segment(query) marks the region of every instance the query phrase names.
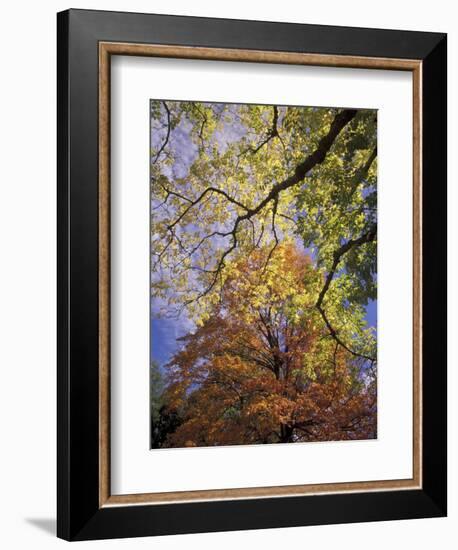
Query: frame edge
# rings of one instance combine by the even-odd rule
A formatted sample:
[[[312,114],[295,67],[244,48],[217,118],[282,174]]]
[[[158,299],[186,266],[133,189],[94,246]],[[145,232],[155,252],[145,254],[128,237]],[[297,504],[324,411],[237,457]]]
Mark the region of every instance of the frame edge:
[[[70,536],[70,508],[69,463],[70,459],[69,430],[68,358],[68,316],[69,312],[68,293],[68,191],[69,181],[68,177],[69,163],[68,146],[69,128],[68,123],[69,109],[68,104],[69,92],[68,88],[69,68],[69,11],[57,13],[57,536],[64,539],[69,540]]]

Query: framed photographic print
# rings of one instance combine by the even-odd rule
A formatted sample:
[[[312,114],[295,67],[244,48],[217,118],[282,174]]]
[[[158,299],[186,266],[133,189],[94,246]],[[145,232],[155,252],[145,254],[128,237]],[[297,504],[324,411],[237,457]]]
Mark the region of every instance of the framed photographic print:
[[[446,512],[446,38],[444,34],[75,10],[58,15],[58,537],[76,540],[444,516]]]

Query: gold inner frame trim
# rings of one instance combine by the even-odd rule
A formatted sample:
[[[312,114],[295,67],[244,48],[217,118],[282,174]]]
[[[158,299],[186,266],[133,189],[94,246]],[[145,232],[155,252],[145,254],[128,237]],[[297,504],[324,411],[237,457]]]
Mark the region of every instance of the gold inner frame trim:
[[[421,399],[422,381],[421,350],[422,340],[421,270],[422,260],[421,226],[422,212],[421,182],[422,178],[421,157],[422,113],[422,62],[418,60],[269,51],[105,42],[99,42],[99,266],[99,507],[111,506],[191,502],[203,501],[279,497],[339,493],[420,489],[422,485],[422,433],[422,403]],[[139,56],[263,63],[411,71],[413,76],[413,319],[413,477],[409,479],[377,480],[357,482],[314,484],[247,488],[220,489],[154,493],[112,495],[110,488],[111,481],[110,472],[110,88],[111,76],[110,71],[112,55]]]

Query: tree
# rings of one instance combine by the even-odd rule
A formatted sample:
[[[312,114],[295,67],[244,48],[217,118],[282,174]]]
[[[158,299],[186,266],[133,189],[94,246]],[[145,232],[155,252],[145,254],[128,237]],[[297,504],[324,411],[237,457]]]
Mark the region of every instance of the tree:
[[[376,437],[376,377],[374,365],[348,351],[332,338],[322,317],[315,306],[316,296],[323,284],[323,275],[314,267],[310,258],[291,241],[279,243],[273,252],[268,246],[260,247],[248,257],[234,261],[230,275],[224,280],[218,300],[201,326],[183,339],[184,346],[166,367],[167,383],[163,397],[167,413],[181,419],[163,442],[164,447],[232,444],[341,440]]]
[[[150,416],[151,420],[150,431],[150,442],[152,448],[157,448],[162,446],[170,432],[174,431],[181,422],[176,413],[169,413],[165,405],[163,395],[165,387],[162,372],[157,362],[153,360],[150,364]]]
[[[321,288],[317,289],[314,306],[321,317],[331,338],[347,352],[373,363],[376,358],[372,334],[360,330],[365,305],[376,297],[376,238],[377,234],[376,199],[376,112],[369,110],[153,101],[151,105],[152,135],[151,167],[152,209],[152,295],[164,303],[164,310],[179,315],[184,311],[199,323],[204,323],[219,300],[226,280],[230,279],[239,258],[258,254],[258,250],[268,250],[265,260],[267,266],[283,238],[294,236],[309,249],[322,276]]]

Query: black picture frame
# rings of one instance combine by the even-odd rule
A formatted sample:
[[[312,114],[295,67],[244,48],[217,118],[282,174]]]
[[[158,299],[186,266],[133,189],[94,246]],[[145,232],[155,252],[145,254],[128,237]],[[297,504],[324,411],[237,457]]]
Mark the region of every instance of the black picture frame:
[[[446,34],[369,29],[82,10],[68,10],[57,15],[58,87],[57,167],[58,211],[57,233],[58,243],[58,464],[57,535],[65,540],[80,540],[296,526],[445,516],[447,507],[446,462],[446,168]],[[98,45],[100,41],[206,47],[420,60],[422,64],[422,193],[424,205],[421,230],[423,274],[421,292],[423,317],[422,358],[422,489],[382,491],[183,503],[106,507],[99,506],[99,408],[98,213]]]

